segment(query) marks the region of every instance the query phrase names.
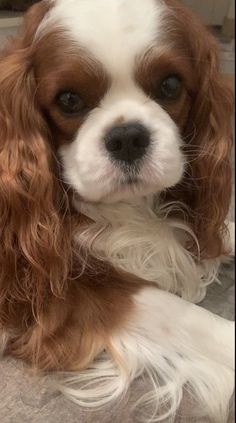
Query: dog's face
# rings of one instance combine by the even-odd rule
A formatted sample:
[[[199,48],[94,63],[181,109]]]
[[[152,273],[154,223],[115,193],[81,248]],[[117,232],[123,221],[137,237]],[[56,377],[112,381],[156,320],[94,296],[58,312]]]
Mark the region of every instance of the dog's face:
[[[185,127],[191,103],[194,67],[189,58],[180,57],[181,52],[167,36],[168,26],[168,8],[159,0],[145,0],[113,1],[101,0],[73,1],[69,2],[57,0],[37,30],[34,41],[35,49],[33,60],[38,87],[36,97],[46,115],[63,164],[65,181],[75,189],[79,196],[88,201],[114,201],[132,198],[162,191],[177,184],[182,177],[184,166],[181,135]]]

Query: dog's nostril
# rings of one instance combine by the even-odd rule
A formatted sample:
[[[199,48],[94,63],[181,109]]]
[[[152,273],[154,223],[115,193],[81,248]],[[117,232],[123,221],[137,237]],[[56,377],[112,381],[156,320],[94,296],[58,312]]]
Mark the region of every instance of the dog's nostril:
[[[134,161],[143,157],[150,143],[150,134],[148,130],[142,125],[138,123],[130,123],[132,124],[124,125],[112,128],[108,133],[105,138],[105,145],[107,150],[111,155],[113,159],[125,162],[131,163]]]
[[[149,143],[149,137],[141,136],[136,136],[133,141],[133,143],[134,147],[138,147],[136,148],[143,147],[148,147]]]
[[[122,141],[118,138],[112,138],[114,139],[110,139],[106,144],[106,147],[109,152],[111,152],[118,151],[122,149]]]

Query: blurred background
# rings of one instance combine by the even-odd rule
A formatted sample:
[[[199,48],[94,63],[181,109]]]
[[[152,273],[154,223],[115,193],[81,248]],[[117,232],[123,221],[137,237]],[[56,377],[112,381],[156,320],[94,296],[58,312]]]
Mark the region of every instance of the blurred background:
[[[222,59],[222,68],[223,72],[230,76],[230,75],[234,75],[235,71],[235,0],[180,0],[180,2],[191,9],[202,18],[206,25],[210,26],[212,28],[219,40],[221,45]],[[232,78],[232,84],[234,78]]]

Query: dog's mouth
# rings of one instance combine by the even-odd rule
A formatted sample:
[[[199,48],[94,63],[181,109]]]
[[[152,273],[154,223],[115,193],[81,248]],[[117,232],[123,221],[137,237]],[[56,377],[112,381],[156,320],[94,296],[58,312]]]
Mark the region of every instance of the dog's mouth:
[[[127,202],[131,201],[132,202],[144,197],[151,196],[155,194],[159,194],[167,189],[170,185],[166,184],[166,180],[161,172],[156,171],[151,166],[147,166],[145,165],[135,169],[130,166],[122,169],[118,169],[113,166],[107,167],[101,177],[95,178],[91,184],[91,192],[89,189],[85,191],[82,186],[81,193],[80,191],[80,186],[77,192],[76,197],[84,201],[89,201],[95,203],[112,203],[124,201]]]
[[[128,175],[120,180],[118,180],[114,183],[109,191],[103,199],[103,201],[107,202],[128,201],[133,201],[134,199],[143,197],[154,192],[153,187],[146,182],[140,177],[131,175]]]

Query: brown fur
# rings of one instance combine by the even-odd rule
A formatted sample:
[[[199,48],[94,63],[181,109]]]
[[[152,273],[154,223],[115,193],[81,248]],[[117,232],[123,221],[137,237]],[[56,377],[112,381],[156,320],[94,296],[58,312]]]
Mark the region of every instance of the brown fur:
[[[166,18],[166,42],[177,48],[179,53],[183,58],[183,63],[187,59],[192,66],[192,76],[194,83],[190,110],[186,126],[182,132],[185,142],[184,152],[189,162],[182,183],[170,190],[165,199],[175,199],[183,201],[189,208],[189,214],[187,218],[197,236],[200,245],[201,259],[218,257],[225,253],[224,239],[226,232],[225,222],[230,206],[232,186],[232,165],[231,161],[232,139],[233,96],[219,71],[219,55],[217,42],[211,34],[205,29],[200,21],[175,0],[165,0],[171,9]]]
[[[77,252],[73,243],[73,235],[77,227],[90,224],[87,218],[74,214],[70,199],[71,193],[66,191],[58,176],[60,171],[55,153],[58,142],[68,141],[82,122],[76,119],[70,121],[70,129],[64,118],[60,116],[54,102],[56,92],[69,82],[83,89],[92,108],[104,94],[109,84],[109,79],[97,65],[97,72],[81,69],[80,64],[84,58],[83,51],[74,60],[73,65],[61,65],[61,56],[57,52],[55,36],[51,33],[35,50],[31,45],[35,30],[48,9],[48,2],[43,1],[32,8],[26,16],[24,34],[8,46],[0,61],[0,203],[0,325],[14,334],[7,351],[32,363],[35,367],[43,369],[76,369],[84,367],[107,345],[109,335],[120,328],[132,311],[132,296],[143,284],[128,275],[122,275],[106,264],[90,258],[84,269],[85,257]],[[170,114],[180,126],[186,141],[186,154],[189,159],[189,167],[182,183],[167,195],[172,198],[184,201],[193,211],[188,217],[200,242],[202,257],[215,257],[222,253],[222,231],[229,206],[231,187],[230,155],[231,143],[231,98],[229,92],[222,83],[218,70],[216,45],[212,37],[191,17],[181,8],[178,14],[167,17],[167,23],[178,30],[172,37],[179,47],[183,46],[184,62],[176,59],[170,64],[185,74],[186,86],[180,103],[166,107]],[[170,56],[151,62],[149,70],[155,80],[155,74],[164,75]],[[60,75],[56,73],[44,57],[46,48],[54,53],[53,64],[58,61]],[[146,91],[152,90],[152,82],[140,74],[136,78]],[[56,135],[57,141],[51,136],[50,125]],[[167,45],[171,41],[167,30]],[[189,42],[186,50],[186,37]],[[65,42],[59,37],[60,43]]]
[[[94,262],[90,270],[86,271],[82,276],[68,279],[67,288],[61,298],[53,295],[48,288],[48,298],[43,299],[42,309],[37,316],[37,320],[33,325],[25,326],[24,331],[20,332],[19,336],[15,336],[9,345],[7,351],[16,356],[30,362],[35,368],[44,370],[59,369],[67,369],[72,370],[85,368],[109,343],[111,336],[123,326],[133,310],[132,296],[142,287],[127,275],[120,275],[106,266]],[[124,284],[124,277],[127,282]]]
[[[97,106],[99,102],[104,96],[109,86],[109,79],[101,65],[85,51],[81,48],[77,47],[72,48],[70,42],[66,40],[63,32],[59,30],[55,30],[43,35],[34,47],[31,60],[34,68],[37,85],[36,99],[47,117],[55,135],[54,137],[58,144],[70,142],[75,133],[83,122],[87,115],[87,113]],[[62,114],[56,102],[56,98],[59,93],[68,90],[74,91],[80,95],[86,105],[84,112],[79,116],[68,118]],[[69,61],[65,60],[65,57],[70,57]]]
[[[138,83],[142,88],[150,97],[159,102],[159,103],[168,113],[182,131],[183,131],[187,122],[192,102],[191,99],[193,94],[194,88],[193,69],[188,60],[178,56],[178,52],[173,49],[168,49],[168,45],[166,49],[159,52],[158,48],[154,48],[143,57],[138,64],[136,72],[136,79]],[[183,89],[181,97],[175,101],[158,100],[156,96],[158,92],[158,88],[163,80],[170,75],[176,75],[181,75],[182,79]]]

